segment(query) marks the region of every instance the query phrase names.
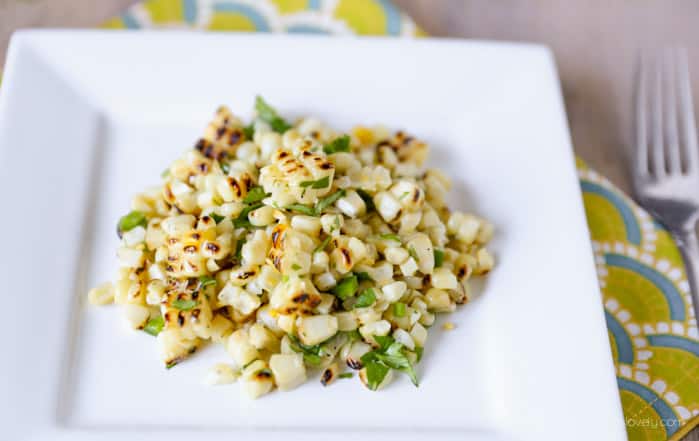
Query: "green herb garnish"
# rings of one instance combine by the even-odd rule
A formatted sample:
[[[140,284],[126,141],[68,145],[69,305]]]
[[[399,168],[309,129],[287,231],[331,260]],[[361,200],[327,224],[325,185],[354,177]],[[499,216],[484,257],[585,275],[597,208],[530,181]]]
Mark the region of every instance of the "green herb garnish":
[[[370,389],[375,390],[384,378],[386,374],[381,368],[376,367],[376,365],[382,366],[387,369],[390,368],[407,374],[415,386],[419,386],[416,374],[412,365],[406,354],[408,351],[401,343],[397,342],[391,337],[385,336],[384,337],[376,336],[374,338],[380,347],[361,356],[361,362],[367,369],[367,378]],[[369,365],[375,371],[373,381],[369,375]],[[372,389],[372,384],[376,385]]]
[[[362,340],[362,336],[361,335],[357,329],[351,331],[347,331],[346,334],[350,342],[358,341]]]
[[[327,236],[318,246],[316,249],[314,249],[313,253],[319,252],[324,250],[331,240],[331,236]]]
[[[333,204],[339,199],[345,196],[346,193],[344,189],[342,189],[330,195],[320,199],[316,204],[315,209],[316,215],[320,215],[324,209]]]
[[[242,202],[250,204],[262,201],[265,198],[270,195],[267,193],[265,193],[264,189],[260,186],[255,186],[250,189],[244,198]]]
[[[333,288],[333,292],[337,297],[343,301],[355,295],[357,291],[358,287],[358,279],[354,274],[343,279]]]
[[[164,320],[162,316],[158,316],[156,317],[150,318],[143,329],[147,333],[153,336],[157,336],[160,333],[164,326]]]
[[[373,281],[373,279],[371,278],[367,272],[354,272],[355,276],[356,275],[359,282],[364,281]]]
[[[117,227],[117,231],[120,238],[123,233],[131,230],[139,226],[146,227],[147,225],[147,220],[145,214],[142,212],[135,210],[120,218]]]
[[[424,349],[423,347],[417,346],[416,346],[414,351],[417,357],[416,362],[420,362],[423,355]]]
[[[244,135],[247,140],[252,141],[254,137],[255,131],[254,122],[252,122],[248,125],[242,128],[242,130]]]
[[[371,306],[376,300],[376,296],[374,291],[371,287],[363,291],[357,298],[357,300],[354,306],[356,308],[361,308]]]
[[[308,346],[302,343],[295,335],[287,334],[289,338],[290,342],[290,348],[296,352],[303,354],[304,361],[311,365],[315,366],[319,366],[322,360],[321,355],[322,350],[321,345]]]
[[[404,194],[403,192],[399,198],[400,202],[401,201],[411,193],[409,192],[404,192]]]
[[[312,181],[304,181],[300,183],[300,187],[305,188],[309,187],[313,189],[321,189],[329,187],[330,183],[329,179],[329,175],[324,177],[318,180]]]
[[[167,363],[165,367],[169,370],[170,369],[178,364],[178,361],[173,361],[168,363]]]
[[[356,189],[356,191],[361,198],[364,202],[366,206],[368,212],[375,210],[375,205],[373,201],[373,199],[369,193],[362,189]]]
[[[218,224],[225,219],[225,217],[213,212],[208,215],[210,217],[214,220],[216,224]]]
[[[255,102],[255,108],[259,118],[269,124],[274,131],[279,133],[283,133],[291,127],[285,120],[278,115],[277,111],[266,102],[262,97],[258,95]]]
[[[436,248],[433,250],[434,258],[434,264],[435,268],[441,267],[443,263],[444,259],[444,251]]]
[[[216,279],[210,276],[204,275],[205,276],[200,276],[198,280],[199,280],[200,284],[200,288],[203,288],[211,285],[215,285],[216,283]]]
[[[396,242],[401,243],[401,240],[399,236],[395,234],[387,233],[389,234],[382,234],[381,233],[380,238],[386,240],[391,240]]]
[[[243,246],[246,242],[246,241],[245,237],[242,237],[236,241],[236,249],[235,254],[234,256],[237,262],[243,261],[242,260],[242,250]]]
[[[323,150],[326,154],[331,154],[341,152],[350,152],[350,138],[347,134],[337,138],[328,144],[324,145]]]
[[[248,214],[253,211],[263,206],[262,202],[257,202],[243,208],[239,215],[233,222],[235,228],[252,228],[254,227],[250,222],[248,218]]]
[[[395,316],[400,318],[405,316],[407,312],[406,304],[401,302],[394,303],[394,307],[393,312]]]
[[[230,164],[219,160],[220,166],[224,174],[228,175],[228,174],[230,171]]]
[[[292,265],[292,269],[295,271],[297,271],[301,269],[302,268],[299,264],[295,263],[293,264]]]
[[[172,302],[172,306],[178,309],[183,311],[187,311],[192,309],[198,306],[198,302],[194,300],[176,299]]]
[[[314,208],[306,205],[296,203],[290,205],[285,208],[288,210],[294,211],[311,216],[315,216],[316,212]]]
[[[366,371],[367,383],[367,387],[371,390],[375,391],[384,380],[390,368],[382,363],[377,361],[364,361],[364,357],[362,357],[362,364],[364,364]]]
[[[342,373],[338,375],[338,378],[341,379],[346,379],[354,377],[352,372],[345,372],[347,373]]]
[[[170,173],[170,169],[168,168],[161,172],[161,178],[166,178]]]
[[[410,246],[408,249],[409,255],[417,262],[419,262],[419,258],[417,255],[416,251],[413,246]]]

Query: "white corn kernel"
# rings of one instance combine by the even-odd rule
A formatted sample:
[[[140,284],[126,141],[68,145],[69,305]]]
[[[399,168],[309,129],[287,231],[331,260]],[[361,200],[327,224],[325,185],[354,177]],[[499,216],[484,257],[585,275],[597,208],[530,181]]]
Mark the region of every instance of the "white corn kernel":
[[[356,316],[350,311],[345,311],[332,314],[337,318],[338,324],[338,330],[343,332],[352,331],[358,328],[358,321]]]
[[[118,248],[117,254],[119,261],[120,266],[127,268],[139,268],[142,266],[144,258],[144,254],[142,250],[133,249],[129,248]]]
[[[400,300],[403,295],[406,291],[407,287],[406,283],[402,281],[395,281],[397,282],[390,283],[382,287],[381,289],[383,296],[382,296],[384,300],[390,303],[394,303]]]
[[[485,248],[481,248],[476,255],[478,263],[476,272],[479,274],[484,274],[490,271],[494,266],[494,258]]]
[[[114,301],[114,285],[110,282],[106,282],[92,289],[88,293],[88,299],[91,304],[96,305],[103,305],[111,303]]]
[[[418,268],[418,266],[414,259],[411,256],[410,258],[400,265],[400,267],[401,271],[404,276],[412,276],[417,272]]]
[[[255,323],[248,329],[249,338],[249,342],[259,350],[265,349],[271,352],[275,352],[279,350],[279,339],[268,329],[262,323]]]
[[[363,214],[366,210],[366,206],[363,200],[356,191],[351,190],[346,193],[346,195],[338,200],[335,205],[342,213],[351,218],[354,218]]]
[[[321,220],[317,217],[313,216],[301,215],[296,215],[291,218],[291,227],[304,233],[312,237],[317,237],[320,231],[321,227]]]
[[[231,306],[243,315],[249,315],[261,305],[261,301],[259,297],[246,291],[238,286],[228,284],[218,293],[218,299],[221,304]]]
[[[271,224],[275,221],[274,216],[275,208],[271,206],[263,206],[255,210],[254,210],[248,214],[248,219],[253,226],[261,227],[266,226]]]
[[[359,332],[366,341],[373,341],[373,336],[387,336],[391,329],[390,323],[386,320],[379,320],[379,321],[371,323],[364,325],[359,328]]]
[[[128,247],[132,247],[145,241],[146,235],[146,229],[141,226],[136,227],[123,233],[122,236],[123,243]]]
[[[312,254],[311,273],[316,274],[328,271],[329,267],[329,263],[330,259],[327,253],[323,251],[319,251]]]
[[[322,230],[327,234],[335,236],[340,234],[341,229],[344,224],[344,217],[339,214],[326,214],[320,217],[320,221],[322,226]]]
[[[424,348],[427,336],[427,331],[424,326],[419,323],[415,323],[410,331],[410,335],[412,338],[416,346]]]
[[[379,192],[374,196],[373,201],[377,210],[383,219],[387,222],[394,220],[398,215],[402,208],[399,202],[391,193],[385,192]]]
[[[227,351],[232,357],[238,367],[242,367],[247,365],[252,361],[260,357],[258,351],[249,341],[249,336],[247,330],[241,329],[232,333],[228,338],[226,346]]]
[[[294,388],[306,381],[306,371],[302,354],[273,354],[270,358],[269,364],[274,376],[275,383],[280,390],[289,390]]]
[[[314,283],[320,291],[327,291],[336,286],[336,280],[331,272],[325,272],[315,276],[313,280]]]
[[[436,268],[431,276],[431,283],[434,288],[445,290],[453,290],[457,288],[458,282],[456,277],[449,269],[445,268]]]
[[[392,335],[396,342],[400,343],[410,350],[415,350],[415,343],[412,337],[408,332],[404,330],[399,328],[394,331]]]
[[[298,331],[299,337],[304,344],[309,345],[316,345],[328,339],[337,333],[338,329],[338,322],[336,317],[329,315],[318,315],[314,316],[302,317],[298,326]]]
[[[231,366],[223,363],[220,363],[213,366],[209,371],[205,379],[205,383],[209,385],[219,385],[228,384],[232,383],[236,381],[239,375]]]
[[[409,254],[404,248],[396,247],[391,247],[385,249],[384,254],[387,261],[394,265],[399,265],[405,262],[408,258]]]
[[[440,289],[434,288],[430,288],[425,295],[426,302],[429,309],[433,311],[440,312],[447,312],[450,310],[451,300],[450,295],[445,291]]]
[[[126,304],[123,308],[124,317],[131,328],[136,329],[142,329],[145,325],[150,315],[150,311],[148,307],[135,304]]]

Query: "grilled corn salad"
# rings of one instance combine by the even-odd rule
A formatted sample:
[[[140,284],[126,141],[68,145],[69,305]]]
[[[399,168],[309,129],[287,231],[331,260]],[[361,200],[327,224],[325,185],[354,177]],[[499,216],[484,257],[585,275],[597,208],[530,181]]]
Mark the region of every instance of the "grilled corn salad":
[[[443,202],[451,181],[437,169],[421,169],[429,151],[427,144],[400,131],[391,133],[384,128],[355,127],[350,134],[339,133],[310,117],[290,124],[258,96],[255,119],[247,126],[226,107],[219,108],[200,141],[162,173],[162,184],[134,197],[131,212],[120,218],[117,228],[121,243],[117,252],[120,269],[116,283],[100,285],[88,293],[92,304],[119,303],[130,326],[156,336],[163,362],[168,369],[187,358],[206,342],[223,344],[232,361],[214,366],[207,379],[214,385],[240,380],[250,397],[257,397],[277,388],[287,391],[306,381],[309,370],[318,370],[322,385],[353,376],[353,369],[366,387],[375,391],[388,383],[396,371],[407,375],[417,387],[415,371],[436,313],[449,312],[470,299],[468,279],[488,273],[494,266],[494,258],[485,246],[493,235],[493,226],[478,216],[450,210]]]

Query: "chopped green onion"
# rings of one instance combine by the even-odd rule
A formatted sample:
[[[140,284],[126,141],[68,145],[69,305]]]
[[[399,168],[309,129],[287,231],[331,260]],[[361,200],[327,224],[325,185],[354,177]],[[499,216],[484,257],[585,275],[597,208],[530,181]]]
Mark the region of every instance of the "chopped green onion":
[[[401,201],[411,193],[409,192],[404,192],[404,194],[403,192],[399,198],[400,202]]]
[[[183,311],[187,311],[192,309],[196,307],[198,304],[198,302],[194,300],[177,299],[172,302],[172,306],[178,309]]]
[[[337,138],[328,144],[323,147],[323,151],[327,154],[331,154],[339,152],[350,152],[350,138],[347,134]]]
[[[333,293],[339,298],[344,301],[350,297],[354,296],[357,291],[358,287],[358,279],[354,274],[341,280],[333,289]]]
[[[283,275],[282,278],[282,282],[284,283],[288,282],[290,278],[289,277],[288,275]]]
[[[354,306],[356,308],[361,308],[371,306],[376,300],[376,296],[374,291],[371,287],[363,291],[357,298],[357,300]]]
[[[299,264],[295,263],[293,264],[292,265],[292,269],[296,271],[300,270],[302,268]]]
[[[117,231],[120,238],[123,233],[131,230],[139,226],[146,227],[147,225],[147,220],[145,214],[142,212],[135,210],[120,218],[117,227]]]
[[[238,217],[233,220],[234,228],[253,228],[253,225],[249,222],[248,215],[251,212],[263,206],[262,202],[257,202],[250,205],[246,206],[240,213]]]
[[[369,193],[362,189],[356,189],[356,191],[361,198],[364,202],[366,206],[368,212],[375,210],[375,204],[373,203],[373,199]]]
[[[384,336],[374,336],[374,338],[379,345],[379,348],[365,354],[361,358],[362,364],[367,367],[367,378],[369,378],[369,371],[368,367],[371,365],[379,365],[406,373],[410,378],[414,385],[418,387],[418,382],[416,374],[412,365],[406,354],[407,349],[400,343],[395,341],[392,337]],[[382,373],[375,366],[372,368],[378,370],[378,373]]]
[[[303,181],[300,183],[300,187],[305,188],[309,187],[313,189],[321,189],[329,187],[330,183],[329,180],[329,176],[325,176],[325,177],[318,180],[312,181]]]
[[[203,288],[207,286],[214,285],[216,284],[216,279],[210,276],[205,275],[199,277],[200,287]]]
[[[416,251],[413,246],[410,246],[408,249],[409,255],[417,262],[419,262],[419,258],[417,255]]]
[[[372,337],[374,338],[374,339],[379,345],[379,349],[382,351],[386,350],[386,349],[392,345],[395,341],[392,337],[388,336],[382,336],[376,335]]]
[[[405,316],[407,312],[406,304],[401,302],[399,302],[394,304],[394,310],[393,312],[395,316],[400,318]]]
[[[243,364],[242,369],[245,369],[253,363],[258,360],[259,360],[258,358],[254,358],[254,359],[250,361],[244,365]]]
[[[225,219],[225,217],[213,212],[208,215],[210,217],[214,220],[216,224],[218,224]]]
[[[346,379],[354,377],[352,372],[345,372],[347,373],[342,373],[338,375],[338,378],[341,379]]]
[[[315,209],[316,215],[321,215],[323,210],[329,206],[333,204],[339,199],[345,196],[346,193],[344,189],[342,189],[334,193],[319,200],[316,204]]]
[[[444,251],[439,249],[435,248],[433,252],[434,254],[434,264],[435,268],[441,267],[443,263],[444,259]]]
[[[314,208],[306,205],[296,203],[290,205],[285,208],[288,210],[294,211],[311,216],[315,216],[316,214]]]
[[[322,362],[321,353],[321,345],[317,345],[313,346],[304,345],[297,337],[291,334],[287,334],[289,338],[290,342],[290,348],[296,352],[303,354],[304,361],[311,365],[315,366],[319,366]]]
[[[242,201],[249,204],[254,203],[261,201],[270,194],[265,193],[264,189],[260,186],[255,186],[250,189]]]
[[[269,124],[274,131],[279,133],[283,133],[292,127],[286,121],[279,116],[276,110],[267,103],[265,101],[261,96],[256,96],[255,108],[259,118]]]
[[[149,319],[145,326],[143,330],[147,333],[153,336],[157,336],[160,333],[164,326],[164,320],[162,316],[158,316]]]
[[[331,236],[327,236],[316,249],[314,249],[313,253],[319,252],[324,250],[331,240]]]
[[[401,240],[399,236],[395,234],[387,233],[389,234],[382,234],[381,233],[380,238],[386,240],[391,240],[396,242],[401,243]]]

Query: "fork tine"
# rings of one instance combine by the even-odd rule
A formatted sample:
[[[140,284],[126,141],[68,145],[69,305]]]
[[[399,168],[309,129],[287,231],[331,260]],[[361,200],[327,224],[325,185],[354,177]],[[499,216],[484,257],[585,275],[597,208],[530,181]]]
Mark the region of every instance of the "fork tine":
[[[634,166],[633,171],[634,178],[639,179],[645,178],[648,174],[649,170],[648,157],[647,114],[646,110],[648,101],[647,92],[648,75],[646,65],[646,55],[641,53],[638,61],[635,98],[636,115],[635,116],[635,135],[633,155]]]
[[[673,50],[665,50],[662,55],[662,62],[663,104],[665,120],[663,125],[664,131],[667,160],[667,169],[670,174],[677,174],[681,173],[681,157],[678,131],[677,104],[677,82],[675,73],[677,69],[677,58]]]
[[[657,59],[659,58],[656,54],[653,58],[650,82],[650,108],[651,128],[650,132],[651,142],[651,160],[650,173],[659,179],[665,178],[665,163],[663,143],[663,125],[662,66],[662,62]]]
[[[685,170],[688,172],[696,172],[699,167],[699,153],[697,145],[696,125],[692,100],[692,94],[687,56],[686,50],[679,50],[677,56],[677,74],[679,86],[679,119],[681,128],[680,131],[680,141],[685,149],[684,154],[686,158]]]

